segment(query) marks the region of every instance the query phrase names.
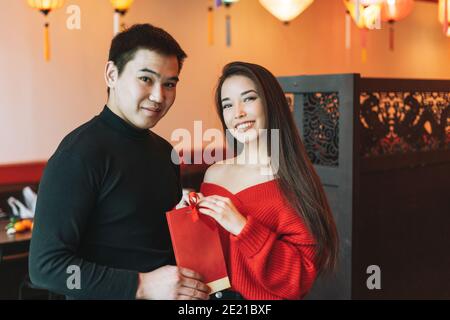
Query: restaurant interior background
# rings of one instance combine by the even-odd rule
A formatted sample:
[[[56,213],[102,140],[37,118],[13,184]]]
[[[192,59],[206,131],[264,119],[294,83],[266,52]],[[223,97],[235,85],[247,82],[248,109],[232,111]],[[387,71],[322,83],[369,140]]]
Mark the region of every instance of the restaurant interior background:
[[[277,19],[256,0],[241,0],[229,6],[215,6],[215,1],[201,0],[135,0],[122,19],[124,24],[150,23],[163,28],[174,36],[188,55],[181,73],[175,104],[163,120],[153,130],[169,141],[174,129],[183,128],[193,131],[195,121],[201,120],[203,129],[221,128],[213,103],[213,92],[222,67],[229,62],[237,60],[252,62],[265,66],[277,76],[290,76],[356,73],[363,77],[450,80],[450,37],[444,34],[443,25],[438,18],[438,1],[428,0],[414,1],[414,8],[408,16],[395,23],[395,41],[393,50],[389,47],[390,27],[383,21],[381,29],[368,30],[365,34],[366,44],[363,49],[361,30],[351,21],[351,45],[347,47],[346,8],[343,0],[316,0],[288,25]],[[109,0],[66,0],[61,8],[49,13],[51,54],[50,62],[43,58],[43,30],[44,16],[29,6],[25,0],[8,0],[8,4],[0,13],[0,143],[0,191],[6,199],[9,186],[38,181],[41,170],[63,137],[72,130],[100,112],[106,100],[106,88],[103,78],[104,67],[113,33],[113,8]],[[14,298],[18,293],[13,282],[4,282],[5,274],[15,269],[25,270],[23,265],[5,266],[0,261],[0,298]],[[79,8],[80,27],[68,28],[75,9]],[[228,14],[231,22],[230,43],[227,43],[226,20]],[[213,23],[208,25],[208,7],[212,7]],[[440,292],[438,297],[450,298],[450,287],[447,295]]]

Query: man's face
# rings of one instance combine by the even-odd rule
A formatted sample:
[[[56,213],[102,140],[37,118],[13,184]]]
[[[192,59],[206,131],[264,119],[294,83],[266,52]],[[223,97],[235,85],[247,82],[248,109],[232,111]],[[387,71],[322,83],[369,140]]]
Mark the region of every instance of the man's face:
[[[174,102],[176,95],[176,88],[179,70],[178,65],[178,61],[176,56],[165,56],[147,49],[140,49],[136,53],[133,59],[127,63],[119,77],[117,69],[112,62],[108,62],[105,75],[107,83],[110,88],[110,96],[108,100],[108,107],[115,113],[127,122],[137,128],[144,129],[148,129],[154,127],[157,123],[168,111]]]

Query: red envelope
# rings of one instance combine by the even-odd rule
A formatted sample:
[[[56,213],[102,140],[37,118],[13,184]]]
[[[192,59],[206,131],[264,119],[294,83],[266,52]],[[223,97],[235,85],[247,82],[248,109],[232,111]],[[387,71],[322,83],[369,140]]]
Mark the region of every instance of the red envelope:
[[[198,195],[192,192],[189,196],[190,206],[172,211],[166,213],[167,219],[176,260],[178,266],[191,269],[202,275],[206,284],[211,288],[211,294],[231,287],[227,273],[225,261],[220,240],[219,231],[215,220],[208,216],[200,214],[197,210],[196,204],[198,200]]]

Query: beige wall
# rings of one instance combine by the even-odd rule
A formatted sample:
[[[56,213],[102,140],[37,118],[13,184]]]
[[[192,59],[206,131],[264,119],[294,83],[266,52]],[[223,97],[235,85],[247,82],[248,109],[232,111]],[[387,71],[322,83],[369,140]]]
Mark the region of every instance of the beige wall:
[[[233,60],[244,60],[261,64],[269,68],[276,75],[287,75],[358,72],[371,77],[434,78],[450,79],[450,38],[444,37],[437,19],[437,5],[430,3],[417,2],[413,14],[396,26],[396,51],[388,51],[388,32],[386,28],[372,32],[368,36],[368,64],[361,64],[359,39],[353,26],[352,52],[344,50],[344,9],[341,0],[318,0],[288,27],[283,25],[260,6],[257,0],[242,0],[232,8],[233,44],[231,48],[225,47],[224,32],[224,8],[217,11],[215,17],[215,45],[211,47],[207,45],[206,12],[207,0],[136,0],[126,19],[127,23],[148,22],[163,27],[177,39],[189,55],[182,73],[176,102],[167,116],[156,126],[155,131],[168,139],[175,128],[193,129],[193,120],[203,120],[203,128],[220,127],[212,103],[213,89],[222,65]],[[52,61],[46,64],[42,58],[42,16],[28,7],[25,0],[1,0],[9,3],[0,13],[0,163],[46,160],[54,151],[63,136],[99,112],[105,101],[105,87],[103,79],[103,69],[112,35],[112,11],[108,0],[69,0],[63,9],[51,13]],[[65,7],[75,3],[81,7],[81,30],[67,30]]]

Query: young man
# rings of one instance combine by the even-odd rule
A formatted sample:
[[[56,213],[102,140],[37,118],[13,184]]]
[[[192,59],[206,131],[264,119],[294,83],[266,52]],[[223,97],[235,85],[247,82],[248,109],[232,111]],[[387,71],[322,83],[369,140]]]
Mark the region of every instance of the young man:
[[[207,299],[209,289],[194,271],[173,266],[174,260],[165,214],[175,206],[181,197],[179,167],[171,162],[171,144],[149,130],[168,112],[174,101],[179,73],[186,55],[177,42],[164,30],[146,24],[134,26],[113,38],[104,77],[108,87],[108,102],[101,113],[66,136],[48,163],[40,184],[33,235],[30,248],[29,270],[32,282],[38,286],[74,299]]]

